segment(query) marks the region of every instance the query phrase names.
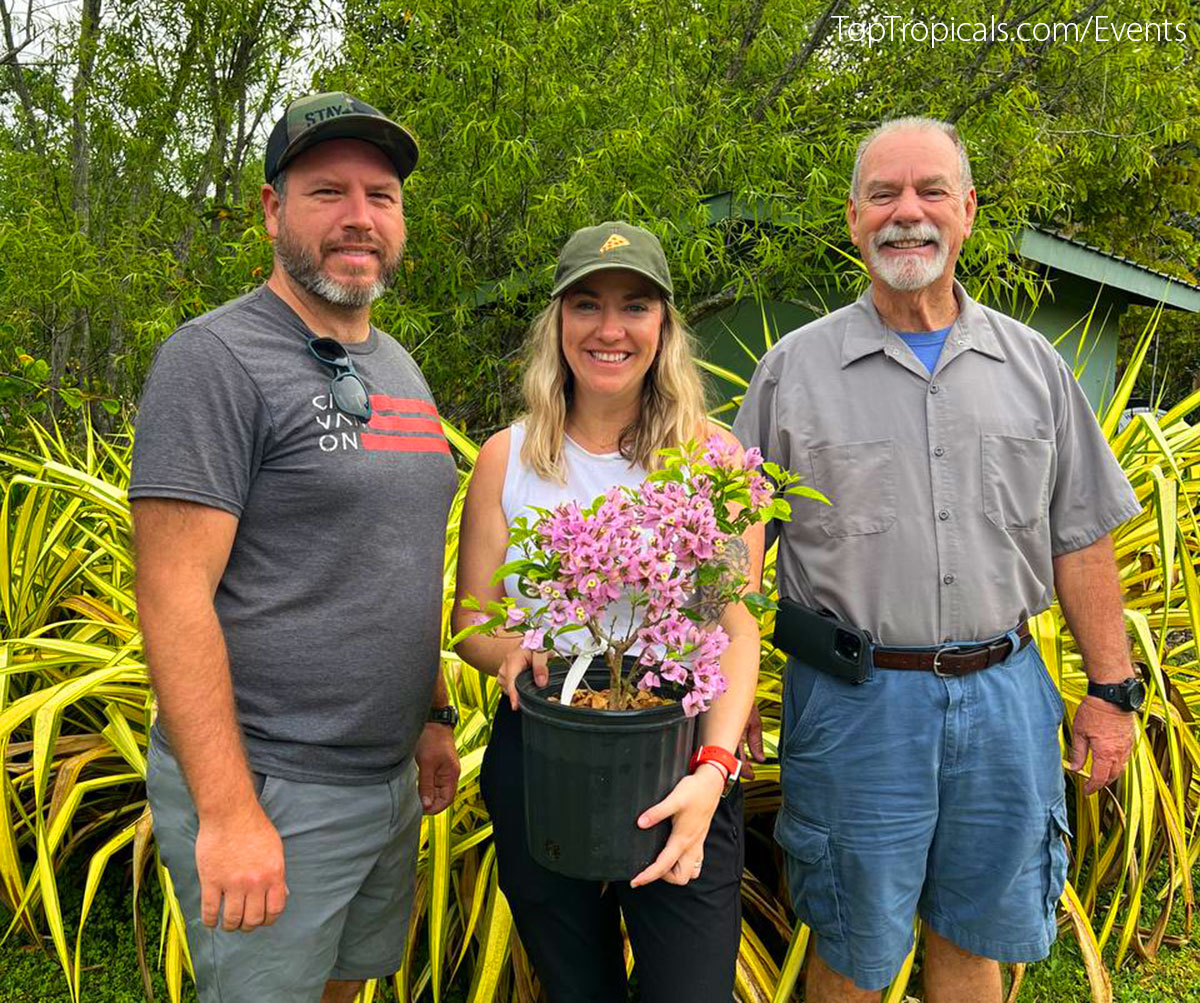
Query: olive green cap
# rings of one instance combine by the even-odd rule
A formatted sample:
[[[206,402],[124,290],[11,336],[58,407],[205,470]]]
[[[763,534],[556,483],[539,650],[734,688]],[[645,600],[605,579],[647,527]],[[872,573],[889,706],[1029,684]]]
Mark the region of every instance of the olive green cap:
[[[390,158],[402,182],[413,171],[418,159],[418,149],[413,136],[377,109],[344,92],[327,92],[300,97],[291,102],[273,129],[268,141],[265,158],[265,174],[267,183],[273,183],[276,177],[296,156],[320,142],[340,138],[358,139],[374,144]]]
[[[574,231],[560,252],[551,296],[558,296],[584,277],[598,271],[613,269],[625,269],[641,274],[656,284],[669,300],[673,300],[673,288],[667,260],[657,237],[641,227],[618,221],[610,221]]]

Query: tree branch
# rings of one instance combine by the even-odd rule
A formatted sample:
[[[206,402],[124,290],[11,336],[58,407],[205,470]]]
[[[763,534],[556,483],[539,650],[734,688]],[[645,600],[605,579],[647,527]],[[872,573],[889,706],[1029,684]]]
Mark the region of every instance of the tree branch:
[[[36,37],[32,32],[32,27],[27,25],[24,41],[19,44],[15,42],[11,16],[7,3],[0,0],[0,18],[3,24],[4,42],[8,50],[0,61],[0,65],[10,66],[14,86],[24,114],[32,145],[36,152],[45,156],[45,146],[36,117],[32,96],[24,76],[23,68],[17,57]]]
[[[759,103],[751,117],[752,122],[757,123],[764,117],[767,109],[778,97],[795,76],[802,70],[814,53],[824,41],[828,33],[831,20],[844,4],[846,0],[832,0],[814,27],[810,40],[803,50],[793,55],[784,71],[776,81],[771,90]]]
[[[969,110],[976,105],[986,102],[992,95],[1005,87],[1030,66],[1040,61],[1051,47],[1053,39],[1053,34],[1028,55],[1017,60],[1011,68],[972,98],[965,100],[955,107],[947,117],[947,121],[954,124]],[[1086,21],[1106,0],[1094,0],[1088,7],[1072,15],[1068,20],[1076,23]]]
[[[156,108],[157,116],[147,113],[146,122],[138,121],[137,132],[149,137],[146,145],[147,157],[142,166],[145,184],[133,186],[131,193],[131,207],[134,218],[140,218],[144,201],[152,191],[154,176],[164,151],[169,130],[176,122],[176,114],[163,114],[161,108]],[[178,57],[176,70],[167,99],[162,108],[178,110],[192,77],[201,28],[199,15],[192,15],[183,47]]]
[[[32,39],[27,39],[19,44],[14,44],[11,39],[5,39],[10,46],[9,50],[0,56],[0,64],[16,64],[16,58],[30,43]],[[5,13],[6,30],[8,19],[6,11]],[[10,33],[6,31],[6,35]]]
[[[746,54],[758,34],[762,14],[765,4],[765,0],[756,0],[750,12],[739,47],[726,74],[726,83],[733,83],[742,71]]]
[[[693,328],[708,317],[738,303],[743,297],[742,290],[744,286],[730,285],[716,293],[693,302],[684,313],[685,322],[689,328]],[[802,307],[817,316],[822,316],[827,312],[827,308],[817,303],[791,296],[785,296],[784,301]],[[769,269],[754,277],[755,288],[764,289],[768,280],[777,273],[775,269]]]
[[[739,289],[735,286],[730,286],[714,294],[696,301],[689,306],[685,314],[685,319],[688,326],[693,327],[706,318],[736,303],[740,297]]]
[[[982,45],[977,55],[963,75],[967,84],[972,84],[993,48],[998,44],[996,37],[992,38]],[[1006,21],[1011,0],[1004,0],[1003,6],[996,16],[998,21]]]

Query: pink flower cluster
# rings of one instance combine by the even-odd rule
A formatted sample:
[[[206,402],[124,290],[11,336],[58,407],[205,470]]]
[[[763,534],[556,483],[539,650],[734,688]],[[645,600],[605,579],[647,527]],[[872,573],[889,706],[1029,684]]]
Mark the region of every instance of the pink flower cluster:
[[[705,710],[727,689],[719,661],[730,641],[724,630],[688,615],[687,602],[696,592],[698,571],[721,554],[726,539],[763,515],[774,499],[774,487],[757,469],[763,461],[756,449],[742,455],[736,447],[715,436],[703,446],[672,451],[663,474],[653,476],[636,490],[613,488],[586,509],[573,502],[543,514],[523,535],[520,545],[531,563],[520,575],[542,602],[528,610],[512,606],[504,610],[506,628],[524,631],[523,646],[530,649],[550,648],[558,635],[582,632],[595,643],[623,654],[633,643],[641,643],[639,688],[652,690],[671,683],[683,689],[682,706],[689,716]],[[608,636],[610,607],[621,598],[629,602],[635,614],[627,636]],[[732,519],[727,503],[737,491],[741,515]]]
[[[537,586],[544,603],[537,619],[552,630],[572,625],[603,624],[609,605],[624,595],[629,598],[642,621],[635,638],[643,644],[641,663],[646,666],[661,665],[661,674],[646,672],[639,681],[641,688],[658,688],[664,679],[688,690],[682,702],[689,713],[699,713],[724,691],[725,681],[718,667],[729,637],[719,627],[709,630],[691,621],[682,608],[694,589],[694,573],[700,563],[713,557],[722,538],[705,485],[692,494],[680,483],[648,483],[631,496],[618,489],[609,490],[600,505],[585,513],[576,503],[560,505],[536,526],[541,549],[557,559],[558,576]],[[545,628],[525,634],[525,647],[538,647],[546,641]]]
[[[751,509],[760,509],[771,503],[775,492],[769,480],[757,471],[764,461],[760,448],[752,447],[741,456],[740,467],[750,473],[747,486],[749,492]],[[714,467],[739,465],[736,447],[715,436],[705,444],[704,462]]]

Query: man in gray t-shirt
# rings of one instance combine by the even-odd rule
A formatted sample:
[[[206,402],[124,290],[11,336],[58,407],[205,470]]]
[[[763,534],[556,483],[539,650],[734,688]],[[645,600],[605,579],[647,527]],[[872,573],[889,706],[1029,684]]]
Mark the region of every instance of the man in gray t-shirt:
[[[786,851],[793,905],[816,939],[805,988],[808,1003],[868,1003],[897,976],[911,948],[915,913],[926,931],[922,973],[927,999],[1000,1003],[1000,962],[1029,962],[1045,957],[1056,934],[1056,909],[1066,876],[1068,823],[1059,736],[1065,707],[1026,624],[1058,598],[1092,685],[1071,716],[1071,768],[1093,759],[1085,794],[1120,776],[1130,752],[1141,685],[1133,678],[1110,531],[1141,509],[1070,370],[1046,340],[1026,325],[973,301],[954,280],[956,259],[975,219],[976,197],[965,152],[953,127],[928,120],[902,120],[883,125],[860,145],[847,210],[850,229],[873,281],[861,300],[784,337],[762,360],[741,406],[733,431],[768,460],[802,473],[833,505],[796,507],[793,521],[779,526],[778,578],[781,597],[827,610],[872,636],[869,664],[852,682],[834,660],[789,658],[779,751],[783,801],[775,836]]]
[[[408,352],[370,323],[370,303],[390,284],[404,245],[401,183],[417,162],[412,137],[373,108],[345,94],[320,94],[291,103],[268,143],[262,199],[276,264],[266,285],[182,326],[161,346],[145,388],[137,425],[130,492],[138,557],[138,606],[160,714],[151,735],[148,785],[157,839],[182,904],[201,1000],[351,1000],[364,979],[390,975],[401,963],[412,893],[420,815],[443,810],[453,800],[458,774],[451,709],[439,669],[445,528],[458,479],[428,386]]]

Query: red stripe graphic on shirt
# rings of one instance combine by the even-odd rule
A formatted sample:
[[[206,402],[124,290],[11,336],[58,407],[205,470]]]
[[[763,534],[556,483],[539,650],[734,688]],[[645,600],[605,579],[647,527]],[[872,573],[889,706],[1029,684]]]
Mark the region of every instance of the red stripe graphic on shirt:
[[[364,431],[360,436],[362,445],[367,450],[420,453],[427,452],[437,452],[449,455],[450,451],[448,442],[441,437],[378,434]]]
[[[439,453],[449,455],[450,449],[442,431],[441,422],[434,404],[415,398],[401,398],[383,394],[370,394],[372,416],[367,430],[360,434],[361,446],[368,451],[382,451],[396,453]]]
[[[442,436],[442,428],[440,423],[437,419],[418,417],[404,417],[374,413],[369,424],[369,429],[373,431],[412,432],[424,432]]]
[[[370,398],[372,410],[376,412],[427,414],[437,418],[437,411],[433,404],[418,399],[404,398],[396,398],[382,394],[372,394]]]

